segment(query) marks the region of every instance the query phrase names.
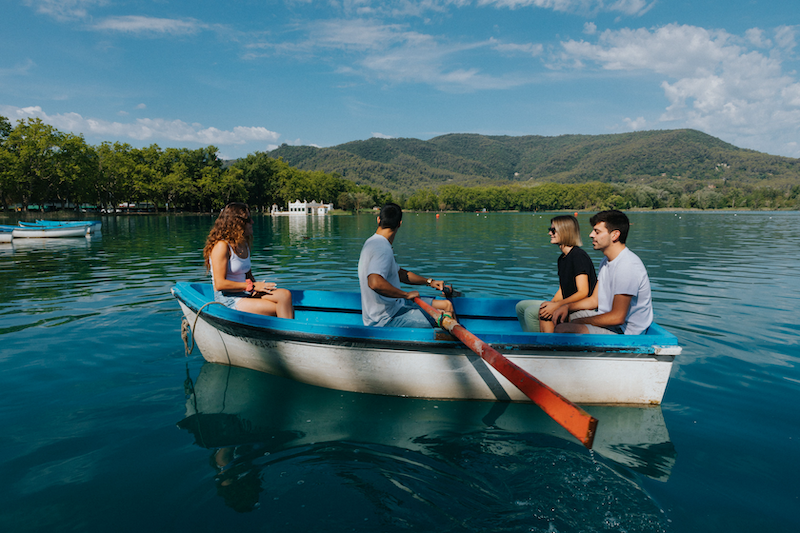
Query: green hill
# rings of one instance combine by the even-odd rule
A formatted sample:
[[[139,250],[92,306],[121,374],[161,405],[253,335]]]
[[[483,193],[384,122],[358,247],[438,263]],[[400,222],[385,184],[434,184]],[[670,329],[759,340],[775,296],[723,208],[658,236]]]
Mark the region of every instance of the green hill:
[[[663,130],[609,135],[518,136],[487,136],[475,134],[448,134],[425,141],[414,139],[372,139],[351,142],[328,148],[284,145],[268,154],[300,169],[335,172],[358,184],[368,184],[393,193],[408,194],[419,189],[437,187],[444,184],[463,185],[489,185],[592,182],[640,184],[660,187],[689,186],[693,188],[714,183],[743,187],[764,186],[784,188],[800,184],[800,159],[781,157],[735,147],[716,138],[695,130]]]

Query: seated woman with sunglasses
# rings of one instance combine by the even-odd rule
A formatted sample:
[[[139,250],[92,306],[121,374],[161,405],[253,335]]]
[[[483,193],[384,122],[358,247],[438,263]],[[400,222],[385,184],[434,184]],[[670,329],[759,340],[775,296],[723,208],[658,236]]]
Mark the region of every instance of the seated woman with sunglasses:
[[[248,206],[243,203],[230,203],[222,210],[207,238],[203,253],[207,270],[211,271],[215,300],[230,308],[245,312],[287,318],[294,318],[291,293],[285,289],[277,289],[275,283],[256,282],[251,271],[251,249],[253,237],[253,223]]]
[[[553,313],[563,305],[583,299],[592,294],[597,281],[595,269],[590,256],[580,247],[582,244],[578,221],[574,216],[557,216],[552,219],[549,231],[551,243],[558,245],[562,252],[558,260],[559,288],[551,301],[525,300],[519,302],[516,307],[517,315],[523,331],[553,333],[555,325],[552,321]]]

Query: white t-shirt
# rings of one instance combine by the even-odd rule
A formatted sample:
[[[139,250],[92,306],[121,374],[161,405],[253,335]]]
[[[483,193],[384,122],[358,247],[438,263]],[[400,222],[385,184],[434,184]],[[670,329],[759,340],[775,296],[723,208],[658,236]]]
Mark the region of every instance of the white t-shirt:
[[[362,248],[358,265],[358,273],[361,297],[363,323],[367,326],[384,326],[404,305],[403,299],[397,298],[387,298],[377,293],[369,287],[368,278],[370,274],[379,274],[395,287],[400,288],[399,269],[395,259],[392,246],[386,238],[376,233],[365,242]]]
[[[598,310],[600,314],[609,312],[612,308],[614,295],[621,294],[632,296],[630,307],[625,321],[621,326],[625,334],[635,335],[643,333],[651,324],[653,320],[653,315],[650,283],[646,269],[640,258],[626,247],[612,262],[604,257],[600,265],[598,273]]]

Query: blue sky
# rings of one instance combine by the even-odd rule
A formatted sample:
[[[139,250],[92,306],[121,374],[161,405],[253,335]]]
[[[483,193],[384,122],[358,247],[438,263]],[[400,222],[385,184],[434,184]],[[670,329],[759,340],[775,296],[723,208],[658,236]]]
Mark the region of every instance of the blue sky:
[[[63,131],[82,134],[91,145],[114,140],[138,146],[185,147],[216,146],[224,159],[270,150],[281,144],[327,146],[376,136],[427,139],[446,133],[517,135],[604,134],[641,130],[694,128],[746,149],[800,158],[800,80],[799,67],[800,9],[796,0],[429,0],[419,2],[362,0],[329,1],[85,0],[3,0],[0,21],[0,113],[13,121],[35,116]]]

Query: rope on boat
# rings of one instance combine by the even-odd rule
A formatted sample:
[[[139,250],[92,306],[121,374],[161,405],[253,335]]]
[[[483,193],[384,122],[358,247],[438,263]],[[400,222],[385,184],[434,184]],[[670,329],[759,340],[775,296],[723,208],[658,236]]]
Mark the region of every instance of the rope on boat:
[[[202,311],[208,306],[214,304],[225,305],[220,302],[212,301],[208,302],[198,309],[193,323],[190,327],[188,321],[185,317],[182,319],[181,330],[181,336],[185,346],[185,354],[187,358],[190,355],[195,345],[194,333],[197,321],[199,318]],[[191,346],[189,346],[188,339],[191,334]]]

